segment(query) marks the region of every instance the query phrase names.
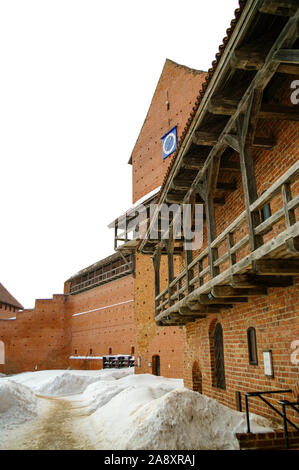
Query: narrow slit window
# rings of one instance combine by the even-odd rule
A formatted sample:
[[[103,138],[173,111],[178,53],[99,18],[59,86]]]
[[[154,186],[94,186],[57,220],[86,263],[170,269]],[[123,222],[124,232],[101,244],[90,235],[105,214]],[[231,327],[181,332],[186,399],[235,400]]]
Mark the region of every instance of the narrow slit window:
[[[250,365],[258,365],[257,347],[256,338],[256,332],[255,328],[251,327],[247,330],[248,349],[249,361]]]

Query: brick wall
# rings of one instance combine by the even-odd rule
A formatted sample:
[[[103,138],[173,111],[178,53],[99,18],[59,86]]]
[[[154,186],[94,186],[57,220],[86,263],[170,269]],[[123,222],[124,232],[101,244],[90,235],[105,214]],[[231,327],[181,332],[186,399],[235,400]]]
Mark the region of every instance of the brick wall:
[[[154,318],[154,272],[151,257],[137,254],[136,260],[135,299],[136,335],[137,339],[137,344],[136,357],[140,355],[141,361],[141,367],[135,369],[136,373],[152,373],[152,359],[154,355],[160,355],[160,374],[166,377],[182,378],[183,374],[183,343],[182,330],[178,327],[157,327]],[[167,266],[166,261],[162,256],[160,274],[161,290],[165,288],[167,281]]]
[[[193,388],[192,370],[194,363],[198,363],[202,376],[202,385],[203,393],[216,399],[230,407],[236,408],[235,391],[255,391],[269,389],[294,389],[294,396],[277,395],[272,403],[280,399],[296,399],[296,390],[299,374],[299,366],[291,362],[291,342],[299,340],[298,291],[298,279],[296,279],[293,286],[282,288],[268,289],[268,296],[249,298],[249,303],[239,304],[232,309],[219,311],[219,314],[210,315],[206,318],[187,325],[184,329],[184,378],[186,387]],[[267,130],[274,134],[278,143],[273,151],[255,151],[254,156],[258,194],[260,195],[268,188],[292,165],[298,160],[299,138],[299,123],[272,121],[267,123]],[[225,206],[215,207],[217,236],[244,210],[244,200],[240,174],[237,178],[237,190],[226,196]],[[226,384],[226,390],[217,389],[213,384],[213,333],[216,322],[221,323],[223,329]],[[250,326],[256,329],[258,356],[258,366],[249,365],[247,338],[247,330]],[[264,373],[263,358],[262,351],[269,349],[273,352],[274,378],[267,378]],[[255,397],[249,400],[253,411],[271,418],[277,417]],[[265,237],[266,241],[285,229],[285,222],[281,221],[273,226],[271,231]],[[276,205],[282,204],[281,197],[279,194],[271,204],[272,212]],[[298,194],[298,182],[292,185],[293,196]],[[260,124],[258,133],[262,133],[266,130]],[[219,257],[225,252],[219,249]],[[244,228],[240,238],[247,232]],[[203,247],[207,246],[206,236]],[[298,422],[298,414],[294,419]],[[244,409],[244,396],[242,400]]]
[[[285,450],[285,441],[284,434],[281,430],[276,432],[241,434],[237,434],[240,446],[240,450]],[[289,448],[295,450],[299,450],[299,432],[293,431],[289,431]]]
[[[132,154],[133,190],[133,203],[162,184],[163,180],[172,157],[163,160],[161,138],[176,125],[179,139],[205,77],[205,73],[199,72],[166,60],[147,115]],[[160,372],[162,376],[182,378],[183,372],[183,354],[182,331],[179,327],[157,327],[154,320],[154,273],[151,258],[138,254],[136,258],[135,307],[137,346],[136,356],[141,356],[141,367],[136,369],[136,373],[152,373],[152,358],[156,355],[160,355]],[[167,279],[167,261],[162,259],[161,266],[161,290],[166,287]]]
[[[110,347],[113,354],[131,354],[135,341],[134,307],[133,300],[133,276],[127,276],[75,295],[54,295],[53,299],[37,300],[34,309],[16,313],[16,320],[0,320],[0,341],[3,341],[5,349],[5,364],[0,364],[0,371],[6,373],[17,373],[25,371],[33,371],[36,365],[38,369],[64,369],[68,367],[79,369],[97,369],[102,368],[102,360],[70,360],[69,356],[74,355],[76,349],[78,355],[86,356],[91,355],[100,356],[108,353]],[[76,316],[71,315],[78,313],[86,312],[96,309],[96,311]]]
[[[54,295],[53,299],[45,300],[36,300],[35,309],[29,310],[25,310],[16,314],[16,320],[0,320],[0,340],[4,341],[5,349],[5,364],[0,365],[0,371],[6,373],[15,373],[34,370],[35,366],[39,369],[47,369],[66,368],[68,365],[68,358],[71,348],[71,340],[70,319],[66,312],[66,297],[63,295]]]
[[[132,156],[133,196],[133,203],[162,184],[163,179],[171,160],[171,156],[164,160],[162,158],[162,149],[161,138],[171,129],[176,125],[179,139],[185,126],[206,74],[175,63],[169,60],[166,60],[147,115],[133,151]],[[168,100],[169,106],[166,103]]]
[[[113,354],[130,354],[136,343],[135,332],[133,294],[134,296],[134,280],[132,274],[78,294],[69,296],[67,304],[67,312],[71,317],[72,347],[71,351],[73,356],[76,350],[78,356],[86,356],[93,355],[97,356],[108,355],[110,347]],[[81,368],[86,367],[86,363],[74,359],[71,363],[72,368]],[[73,316],[71,315],[90,311],[92,312],[81,315]],[[94,361],[87,367],[95,367],[91,364],[98,361]]]

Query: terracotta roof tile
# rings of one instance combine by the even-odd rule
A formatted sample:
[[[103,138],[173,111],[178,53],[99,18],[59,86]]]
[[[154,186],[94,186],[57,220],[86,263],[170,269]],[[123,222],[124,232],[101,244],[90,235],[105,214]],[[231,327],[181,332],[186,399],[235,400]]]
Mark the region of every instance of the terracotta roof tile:
[[[161,196],[167,180],[175,163],[177,157],[181,147],[184,140],[199,106],[207,88],[209,83],[211,80],[225,49],[228,42],[232,34],[240,16],[248,0],[239,0],[239,7],[235,11],[235,17],[232,19],[230,27],[226,31],[226,36],[223,40],[222,44],[219,47],[219,52],[216,53],[215,59],[212,63],[212,67],[208,71],[206,75],[205,82],[203,82],[202,87],[192,109],[192,111],[182,134],[179,140],[176,152],[175,153],[169,166],[164,178],[158,198],[158,201]]]

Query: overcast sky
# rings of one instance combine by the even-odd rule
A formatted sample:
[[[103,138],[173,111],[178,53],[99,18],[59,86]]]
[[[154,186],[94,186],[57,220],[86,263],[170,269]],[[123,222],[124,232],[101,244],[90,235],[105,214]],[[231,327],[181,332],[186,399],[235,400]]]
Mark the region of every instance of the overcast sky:
[[[79,270],[113,253],[113,231],[106,226],[131,205],[131,166],[127,164],[142,125],[166,58],[197,69],[208,70],[238,6],[237,0],[216,0],[209,2],[201,0],[126,0],[79,0],[0,0],[0,59],[1,63],[0,84],[0,185],[1,223],[0,236],[0,280],[26,308],[34,307],[34,298],[50,298],[53,293],[63,293],[63,281]]]

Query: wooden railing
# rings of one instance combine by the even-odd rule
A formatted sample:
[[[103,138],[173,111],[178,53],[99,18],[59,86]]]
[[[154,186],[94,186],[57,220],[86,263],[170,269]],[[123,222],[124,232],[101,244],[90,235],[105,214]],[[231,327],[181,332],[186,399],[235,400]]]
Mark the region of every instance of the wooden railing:
[[[77,284],[71,285],[70,290],[71,294],[77,293],[86,289],[91,288],[97,286],[121,276],[131,273],[133,269],[133,262],[129,261],[128,263],[108,270],[110,271],[100,273],[100,274]]]
[[[195,289],[200,288],[201,292],[209,291],[211,286],[213,267],[218,267],[218,274],[215,278],[223,280],[230,275],[233,267],[245,269],[251,262],[250,255],[254,252],[250,251],[247,215],[245,210],[211,243],[210,248],[215,249],[218,255],[213,261],[211,267],[208,247],[202,250],[192,261],[156,298],[156,317],[177,302],[190,295]],[[283,232],[287,233],[294,226],[298,227],[296,209],[299,205],[299,194],[294,196],[291,192],[298,193],[298,188],[294,187],[298,184],[299,162],[297,162],[250,206],[250,213],[261,211],[263,207],[271,203],[272,215],[254,227],[254,236],[259,235],[263,236],[263,244],[266,249],[266,244],[273,241],[277,236]],[[259,249],[262,256],[262,245]],[[283,225],[283,229],[278,225]]]

